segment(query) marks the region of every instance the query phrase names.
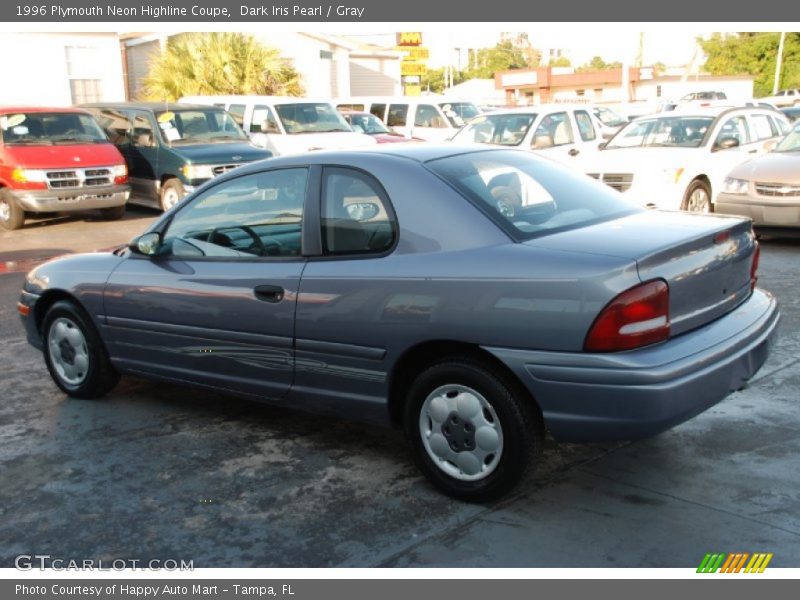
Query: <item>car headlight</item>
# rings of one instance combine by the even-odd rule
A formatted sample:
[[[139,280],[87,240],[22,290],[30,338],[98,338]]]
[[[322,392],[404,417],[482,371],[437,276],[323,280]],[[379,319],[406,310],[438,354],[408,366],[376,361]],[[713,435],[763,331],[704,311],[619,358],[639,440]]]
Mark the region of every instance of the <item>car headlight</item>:
[[[678,168],[664,169],[663,172],[664,180],[668,183],[677,184],[685,170],[682,166]]]
[[[45,171],[36,169],[15,168],[12,172],[12,178],[15,182],[22,183],[45,183],[47,180]]]
[[[201,165],[187,164],[182,167],[182,173],[188,180],[209,179],[213,178],[214,176],[213,170],[211,165]]]
[[[724,181],[722,189],[722,193],[735,194],[744,194],[748,193],[749,186],[747,180],[728,177]]]

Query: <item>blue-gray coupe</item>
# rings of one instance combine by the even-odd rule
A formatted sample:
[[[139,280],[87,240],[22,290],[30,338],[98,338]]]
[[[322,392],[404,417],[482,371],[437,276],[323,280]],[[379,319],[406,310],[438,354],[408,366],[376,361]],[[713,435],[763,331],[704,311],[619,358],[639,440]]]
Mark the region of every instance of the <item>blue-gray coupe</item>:
[[[318,152],[251,163],[210,181],[173,208],[130,244],[114,251],[68,256],[41,265],[28,275],[19,306],[30,343],[41,349],[55,383],[69,396],[92,398],[109,393],[122,373],[194,385],[300,409],[404,428],[420,470],[447,494],[470,501],[486,501],[507,492],[533,464],[546,430],[557,440],[586,441],[634,439],[659,433],[696,415],[741,387],[765,362],[780,314],[774,297],[756,287],[759,251],[749,219],[648,210],[635,206],[609,187],[525,151],[418,144],[396,144],[365,151]]]

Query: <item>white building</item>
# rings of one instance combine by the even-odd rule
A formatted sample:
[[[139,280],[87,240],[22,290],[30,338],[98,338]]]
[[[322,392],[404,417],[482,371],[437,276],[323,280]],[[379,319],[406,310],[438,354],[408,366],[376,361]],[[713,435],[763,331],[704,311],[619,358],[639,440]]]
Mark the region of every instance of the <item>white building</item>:
[[[117,33],[2,33],[0,37],[0,54],[3,58],[3,83],[0,87],[0,105],[40,105],[63,106],[85,102],[112,101],[124,98],[125,85],[120,57],[120,45]]]

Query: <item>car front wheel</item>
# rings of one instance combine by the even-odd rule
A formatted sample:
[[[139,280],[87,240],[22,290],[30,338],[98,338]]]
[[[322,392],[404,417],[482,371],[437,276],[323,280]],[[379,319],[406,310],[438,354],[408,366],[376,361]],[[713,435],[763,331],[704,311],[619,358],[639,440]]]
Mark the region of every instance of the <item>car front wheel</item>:
[[[405,427],[416,462],[428,479],[447,494],[464,501],[481,502],[496,499],[512,488],[535,462],[534,457],[541,444],[542,436],[541,420],[531,402],[500,374],[470,358],[447,359],[423,371],[412,384],[406,406]]]
[[[692,212],[706,213],[713,212],[713,207],[711,203],[711,190],[709,185],[704,181],[700,179],[696,179],[691,182],[687,189],[682,203],[681,210]]]
[[[0,227],[9,230],[15,230],[21,228],[25,220],[25,213],[16,203],[9,191],[5,189],[0,189]]]
[[[58,301],[47,312],[43,323],[44,351],[45,361],[52,378],[61,390],[71,396],[79,398],[96,398],[105,394],[115,386],[119,379],[119,375],[111,364],[105,347],[89,317],[71,301]]]
[[[186,194],[185,189],[181,181],[176,178],[171,178],[164,183],[161,189],[160,199],[161,207],[164,212],[167,212],[180,202]]]

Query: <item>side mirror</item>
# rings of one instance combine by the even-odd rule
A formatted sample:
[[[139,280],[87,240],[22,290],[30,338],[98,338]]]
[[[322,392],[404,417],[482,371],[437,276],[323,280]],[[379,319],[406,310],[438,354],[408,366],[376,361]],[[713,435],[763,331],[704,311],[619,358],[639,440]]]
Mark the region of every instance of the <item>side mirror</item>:
[[[769,140],[765,142],[763,147],[766,152],[771,152],[776,146],[778,142],[778,140]]]
[[[359,221],[367,221],[377,216],[380,210],[377,204],[370,202],[362,202],[348,205],[345,207],[350,218]]]
[[[717,150],[723,150],[733,148],[739,146],[739,140],[734,137],[727,137],[721,139],[716,143],[715,148]]]
[[[600,150],[604,150],[606,147],[609,140],[607,139],[598,144],[598,149]]]
[[[130,248],[133,252],[147,256],[152,256],[156,255],[161,246],[161,234],[157,232],[150,232],[133,239],[129,245]]]
[[[261,122],[261,133],[279,133],[279,131],[276,124],[267,119],[266,119]]]

